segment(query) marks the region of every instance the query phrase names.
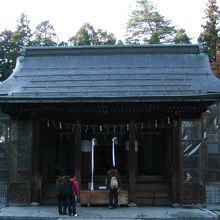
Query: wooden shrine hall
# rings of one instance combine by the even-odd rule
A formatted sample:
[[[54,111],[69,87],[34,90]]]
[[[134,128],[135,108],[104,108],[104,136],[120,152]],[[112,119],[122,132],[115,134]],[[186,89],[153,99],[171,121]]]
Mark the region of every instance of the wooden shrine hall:
[[[0,84],[0,187],[0,199],[10,204],[37,202],[41,204],[51,204],[56,202],[54,191],[55,180],[60,172],[75,172],[80,184],[82,205],[107,204],[106,178],[107,172],[112,166],[113,157],[122,179],[122,187],[120,195],[120,203],[125,205],[129,203],[148,205],[195,204],[219,203],[219,195],[215,193],[220,191],[220,156],[219,152],[220,81],[212,73],[207,55],[203,51],[200,45],[131,45],[127,46],[102,46],[22,48],[16,67],[12,74],[7,80]],[[94,137],[97,142],[92,152],[92,141]],[[113,155],[113,138],[118,139],[114,144],[114,158]],[[93,165],[91,151],[94,155]]]

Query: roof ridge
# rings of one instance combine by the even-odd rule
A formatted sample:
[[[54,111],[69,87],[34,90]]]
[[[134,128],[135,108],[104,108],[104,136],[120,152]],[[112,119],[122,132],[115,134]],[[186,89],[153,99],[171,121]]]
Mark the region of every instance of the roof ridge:
[[[199,54],[203,51],[201,50],[202,46],[198,44],[150,44],[146,45],[103,45],[95,46],[97,45],[85,46],[74,46],[40,47],[22,47],[20,51],[20,56],[49,56],[60,55],[64,56],[77,55],[106,55],[127,54],[125,55],[134,54],[190,54]]]

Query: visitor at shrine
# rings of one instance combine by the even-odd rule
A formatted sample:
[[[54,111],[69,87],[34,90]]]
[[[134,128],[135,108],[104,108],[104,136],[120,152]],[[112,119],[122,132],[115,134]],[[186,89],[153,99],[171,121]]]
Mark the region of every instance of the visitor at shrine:
[[[77,181],[76,176],[72,174],[70,177],[70,180],[72,184],[71,183],[72,187],[72,193],[73,191],[72,197],[72,201],[71,205],[72,215],[74,216],[78,216],[78,214],[76,212],[76,205],[78,201],[79,203],[80,193],[79,183],[78,180]]]
[[[63,173],[62,175],[59,175],[56,181],[55,192],[57,198],[58,206],[58,211],[60,215],[64,215],[66,214],[67,204],[67,199],[65,195],[64,196],[64,192],[66,185],[66,177]]]
[[[118,196],[121,186],[121,178],[118,172],[118,171],[114,165],[112,168],[112,169],[107,172],[108,175],[107,180],[107,188],[109,192],[109,207],[110,209],[114,208],[118,208],[119,207]]]

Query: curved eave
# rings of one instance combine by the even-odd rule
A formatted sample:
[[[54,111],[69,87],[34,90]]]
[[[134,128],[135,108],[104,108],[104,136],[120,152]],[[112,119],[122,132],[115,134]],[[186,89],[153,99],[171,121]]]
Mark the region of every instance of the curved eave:
[[[59,98],[54,97],[36,98],[38,97],[33,98],[25,97],[10,97],[0,96],[0,104],[5,103],[112,103],[110,102],[119,103],[124,102],[124,103],[128,102],[132,103],[143,102],[149,103],[147,102],[209,102],[220,101],[220,93],[215,93],[217,94],[200,95],[194,96],[174,96],[164,97],[160,96],[148,97],[91,97],[93,98],[87,97],[72,98],[70,97],[57,97]]]

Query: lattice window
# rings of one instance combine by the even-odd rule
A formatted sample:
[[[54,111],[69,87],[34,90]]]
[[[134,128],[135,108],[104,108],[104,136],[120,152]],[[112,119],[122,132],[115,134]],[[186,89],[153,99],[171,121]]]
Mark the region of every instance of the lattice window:
[[[219,138],[219,121],[218,117],[219,113],[219,104],[215,104],[211,105],[203,115],[204,140],[205,152],[204,158],[205,166],[205,173],[204,178],[206,182],[206,203],[211,204],[219,204],[220,202],[220,159]]]
[[[181,137],[182,143],[182,174],[183,172],[182,179],[182,202],[187,204],[194,203],[202,203],[204,200],[204,196],[203,171],[202,169],[203,165],[202,157],[203,153],[203,144],[201,132],[201,119],[195,120],[183,120],[181,124],[182,138]]]

